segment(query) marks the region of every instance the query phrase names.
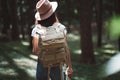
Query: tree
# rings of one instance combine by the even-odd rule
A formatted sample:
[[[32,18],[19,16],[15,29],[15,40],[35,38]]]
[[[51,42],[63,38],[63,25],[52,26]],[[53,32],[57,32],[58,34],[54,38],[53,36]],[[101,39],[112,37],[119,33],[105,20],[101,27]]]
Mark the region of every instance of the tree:
[[[102,28],[103,30],[102,25],[102,3],[103,5],[102,0],[97,0],[97,5],[96,6],[97,10],[97,14],[96,18],[97,22],[97,31],[98,35],[97,38],[98,36],[97,41],[97,47],[101,47],[102,45]]]
[[[2,33],[6,35],[7,35],[7,32],[10,27],[10,19],[9,15],[8,8],[7,0],[1,0],[1,10],[2,8],[1,12],[3,21],[3,26]]]
[[[25,6],[25,1],[23,0],[21,0],[18,2],[19,6],[19,14],[20,12],[19,21],[20,24],[19,24],[21,28],[22,40],[25,40],[25,29],[24,31],[26,20],[26,16],[24,10],[26,9]]]
[[[19,40],[19,35],[18,24],[17,11],[16,0],[10,0],[9,4],[10,2],[10,11],[11,15],[10,13],[11,18],[12,30],[12,40],[17,41],[15,40]]]
[[[28,24],[29,28],[28,26],[29,33],[28,31],[30,42],[29,40],[30,46],[28,47],[32,48],[32,40],[31,36],[32,26],[35,22],[35,18],[34,17],[35,13],[34,10],[36,9],[35,5],[36,5],[34,0],[30,1],[28,1],[29,8],[28,13],[29,17],[27,18],[28,20],[29,26]]]
[[[72,5],[71,4],[71,0],[66,0],[66,5],[67,9],[66,13],[67,11],[67,17],[68,15],[67,20],[69,25],[71,24],[71,20],[72,21],[71,17],[70,17],[72,13],[71,9]],[[69,33],[70,31],[70,26],[69,27],[68,25],[67,31],[68,30]],[[69,7],[71,8],[68,8]]]
[[[80,30],[81,44],[81,48],[82,52],[81,57],[81,62],[83,63],[94,64],[95,62],[94,53],[92,39],[92,33],[91,26],[91,22],[92,14],[91,16],[92,12],[92,1],[90,0],[79,0],[79,4],[80,18],[79,16],[80,20],[80,27],[79,32]]]
[[[120,17],[120,4],[119,6],[120,0],[115,0],[115,9],[116,15],[119,15]],[[120,52],[120,36],[119,34],[118,41],[118,46]]]

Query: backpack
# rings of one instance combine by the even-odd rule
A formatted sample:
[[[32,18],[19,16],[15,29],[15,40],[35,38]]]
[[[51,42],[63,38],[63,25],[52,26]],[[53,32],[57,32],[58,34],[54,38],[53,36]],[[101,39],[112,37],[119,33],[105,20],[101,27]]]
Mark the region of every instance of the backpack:
[[[57,25],[53,25],[51,26],[46,28],[46,34],[44,36],[40,36],[39,43],[38,47],[39,46],[38,56],[40,61],[44,68],[45,67],[58,66],[63,64],[66,63],[67,53],[69,52],[68,49],[65,35],[67,34],[64,33],[64,29],[60,29],[60,26],[62,26],[62,24],[55,24]],[[45,28],[44,26],[43,28]]]

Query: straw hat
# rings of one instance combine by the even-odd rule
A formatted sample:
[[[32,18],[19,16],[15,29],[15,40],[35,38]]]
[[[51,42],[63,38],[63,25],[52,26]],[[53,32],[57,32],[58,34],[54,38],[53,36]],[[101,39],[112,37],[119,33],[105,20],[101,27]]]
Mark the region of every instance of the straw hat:
[[[37,13],[36,11],[35,16],[36,20],[43,20],[49,18],[55,11],[58,5],[59,4],[55,1],[49,2],[51,1],[45,0],[39,0],[36,5]]]

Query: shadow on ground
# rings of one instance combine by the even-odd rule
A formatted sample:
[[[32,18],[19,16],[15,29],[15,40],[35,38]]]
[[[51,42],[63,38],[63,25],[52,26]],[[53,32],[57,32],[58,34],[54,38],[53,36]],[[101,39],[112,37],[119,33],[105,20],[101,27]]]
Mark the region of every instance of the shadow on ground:
[[[36,67],[36,63],[37,57],[33,55],[30,49],[28,49],[28,47],[27,43],[23,42],[0,42],[0,80],[35,80]],[[79,63],[78,58],[79,58],[79,54],[75,54],[75,53],[71,48],[72,52],[71,56],[72,58],[72,62],[74,73],[72,79],[73,80],[118,80],[120,79],[119,75],[120,77],[120,53],[117,54],[117,53],[113,55],[114,54],[106,54],[108,53],[101,54],[97,54],[96,57],[99,63],[96,65],[92,65],[92,66]],[[101,62],[101,63],[99,62],[100,60]],[[73,45],[75,45],[74,43]],[[77,48],[78,50],[78,47]],[[105,61],[102,61],[103,60]]]
[[[0,43],[0,80],[35,80],[35,75],[36,71],[35,73],[36,65],[36,57],[35,59],[33,55],[33,58],[32,55],[31,51],[27,49],[27,47],[20,45],[20,43],[15,42],[15,43],[13,42],[11,43]]]

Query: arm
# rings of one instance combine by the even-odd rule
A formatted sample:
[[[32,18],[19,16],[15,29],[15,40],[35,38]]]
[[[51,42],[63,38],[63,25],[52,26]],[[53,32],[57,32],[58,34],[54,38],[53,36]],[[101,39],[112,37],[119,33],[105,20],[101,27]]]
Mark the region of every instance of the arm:
[[[67,53],[66,58],[66,63],[68,67],[67,70],[68,77],[70,75],[72,75],[73,71],[72,66],[70,53],[69,48],[67,44],[67,30],[65,26],[63,24],[59,23],[60,26],[57,27],[61,30],[59,31],[63,31],[64,35],[64,36],[66,40],[65,39],[66,43],[65,44]]]
[[[68,64],[67,73],[70,78],[71,78],[71,76],[73,72],[71,59],[69,48],[67,44],[67,42],[66,42],[67,54],[67,66]]]
[[[33,47],[33,51],[34,55],[39,55],[37,54],[38,50],[38,44],[39,38],[33,37],[32,41]]]
[[[36,31],[38,31],[35,27],[32,31],[32,34],[31,34],[33,38],[32,39],[33,50],[31,51],[35,54],[33,55],[37,55],[38,50],[38,46],[39,36],[40,35],[36,34]],[[35,20],[35,25],[39,24],[38,23],[38,20]]]
[[[70,51],[67,55],[67,63],[69,68],[72,68],[71,60]]]

